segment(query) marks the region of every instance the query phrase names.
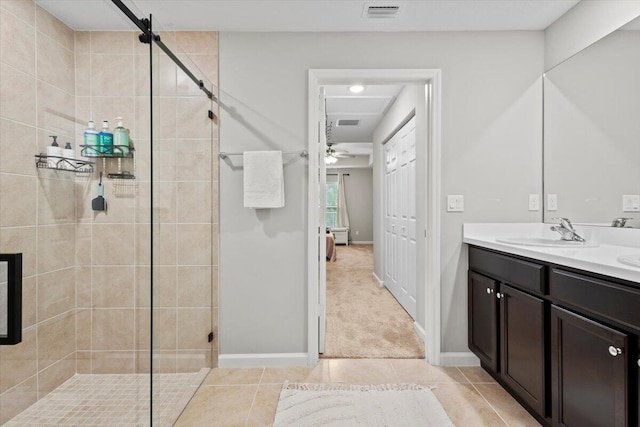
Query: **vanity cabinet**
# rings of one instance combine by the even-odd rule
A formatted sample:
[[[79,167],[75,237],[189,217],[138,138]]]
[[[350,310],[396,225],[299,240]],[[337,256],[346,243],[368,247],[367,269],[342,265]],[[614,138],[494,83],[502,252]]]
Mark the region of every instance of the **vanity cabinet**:
[[[469,347],[480,359],[482,364],[492,371],[497,373],[498,367],[498,315],[496,299],[496,293],[498,290],[498,282],[494,280],[474,272],[470,270],[468,281],[468,311],[469,315],[468,320]]]
[[[544,267],[537,264],[477,249],[470,248],[470,266],[468,286],[468,297],[469,314],[468,319],[469,347],[480,359],[483,367],[506,386],[523,402],[541,418],[545,418],[545,366],[544,301],[538,295],[543,285]]]
[[[626,401],[628,393],[627,376],[627,335],[554,305],[551,309],[551,347],[553,404],[554,426],[606,427],[604,426],[620,427],[627,426],[627,405]]]
[[[629,343],[631,331],[640,324],[640,290],[607,280],[592,277],[559,268],[552,268],[550,276],[550,294],[555,303],[551,306],[551,334],[552,388],[555,398],[553,402],[554,426],[566,426],[579,425],[587,427],[605,426],[620,427],[630,425],[629,418],[628,398],[634,394],[630,393],[628,369],[638,370],[629,365],[633,348]]]
[[[468,298],[469,316],[469,347],[480,359],[481,365],[544,425],[556,427],[638,427],[640,394],[640,362],[638,358],[640,343],[640,284],[564,267],[478,247],[469,246]]]

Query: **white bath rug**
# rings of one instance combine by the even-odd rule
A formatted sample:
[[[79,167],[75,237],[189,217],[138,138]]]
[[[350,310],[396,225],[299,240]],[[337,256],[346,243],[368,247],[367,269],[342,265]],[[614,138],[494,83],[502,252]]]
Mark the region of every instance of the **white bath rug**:
[[[275,418],[274,427],[327,427],[415,427],[445,427],[454,426],[439,402],[428,387],[412,384],[368,385],[334,384],[303,384],[285,383],[281,392]]]

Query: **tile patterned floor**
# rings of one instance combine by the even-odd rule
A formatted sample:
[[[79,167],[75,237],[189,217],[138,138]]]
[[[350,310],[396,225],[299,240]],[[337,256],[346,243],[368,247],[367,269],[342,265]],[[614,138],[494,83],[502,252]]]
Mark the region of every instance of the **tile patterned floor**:
[[[461,427],[535,427],[541,425],[519,405],[507,392],[479,367],[433,367],[423,360],[401,359],[324,359],[314,368],[269,368],[213,369],[209,374],[176,423],[176,427],[221,426],[237,427],[248,426],[272,426],[281,387],[285,381],[318,383],[335,382],[370,384],[399,383],[413,383],[438,386],[433,391],[455,425]]]
[[[103,374],[101,375],[76,375],[39,401],[4,425],[5,427],[28,426],[149,426],[149,374]],[[199,372],[183,374],[156,374],[154,385],[154,426],[172,426],[209,372],[209,369],[203,369]]]

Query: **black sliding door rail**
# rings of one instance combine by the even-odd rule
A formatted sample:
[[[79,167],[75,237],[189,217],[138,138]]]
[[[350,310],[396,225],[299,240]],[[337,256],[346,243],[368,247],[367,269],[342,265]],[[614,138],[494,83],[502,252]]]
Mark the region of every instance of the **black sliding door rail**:
[[[218,102],[217,98],[205,85],[202,79],[198,79],[180,59],[163,43],[160,36],[154,33],[151,29],[150,23],[148,19],[140,19],[120,0],[111,0],[143,33],[143,36],[139,37],[141,42],[148,43],[152,40],[199,88],[201,90],[207,95],[207,97],[217,103]]]

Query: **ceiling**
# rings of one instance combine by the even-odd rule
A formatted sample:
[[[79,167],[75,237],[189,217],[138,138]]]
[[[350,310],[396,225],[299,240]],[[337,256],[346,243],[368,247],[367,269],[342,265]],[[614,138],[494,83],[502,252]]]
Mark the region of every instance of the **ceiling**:
[[[328,143],[332,145],[334,149],[356,156],[351,159],[340,159],[336,166],[343,166],[354,162],[362,164],[360,157],[366,157],[368,161],[364,164],[369,166],[373,150],[372,144],[374,131],[402,89],[403,85],[375,85],[365,86],[363,92],[356,94],[350,93],[348,85],[333,85],[325,87],[326,112],[327,122],[330,127],[330,138],[328,134]],[[357,121],[357,125],[343,126],[339,124],[345,120],[350,121]]]
[[[148,16],[151,12],[160,25],[156,25],[156,29],[165,30],[265,31],[495,31],[518,30],[543,30],[576,4],[580,0],[410,0],[370,1],[338,0],[123,0],[138,17]],[[110,0],[35,0],[38,4],[56,16],[75,30],[126,30],[134,29]],[[398,16],[394,18],[363,18],[363,13],[369,5],[378,6],[399,6]]]

